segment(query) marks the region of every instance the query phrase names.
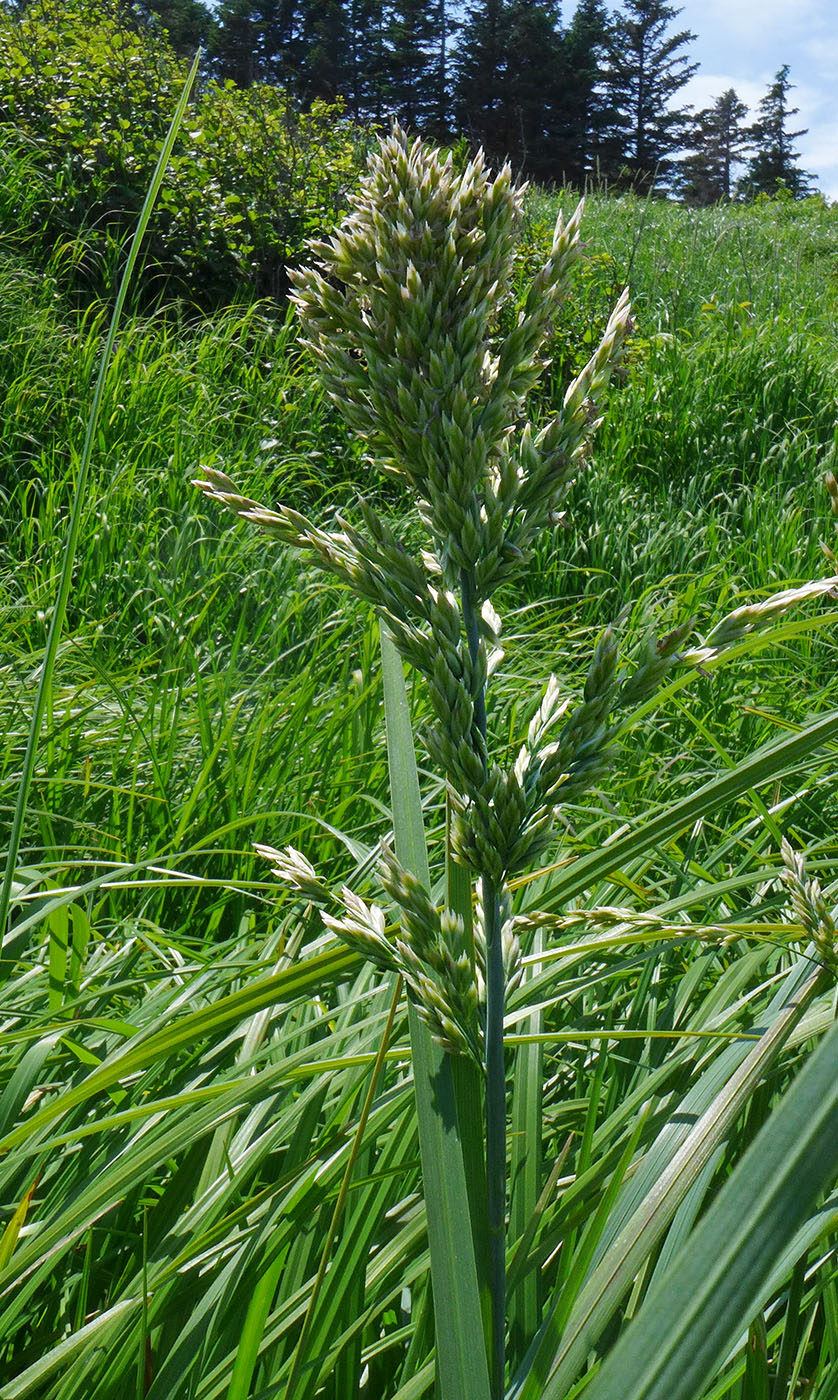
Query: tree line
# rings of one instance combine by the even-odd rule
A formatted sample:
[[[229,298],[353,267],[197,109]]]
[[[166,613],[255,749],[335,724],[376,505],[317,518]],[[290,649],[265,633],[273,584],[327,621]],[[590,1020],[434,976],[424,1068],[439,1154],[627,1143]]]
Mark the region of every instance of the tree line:
[[[213,10],[201,0],[143,0],[135,8],[157,17],[178,48],[205,46],[211,71],[243,88],[263,82],[284,87],[305,107],[317,99],[342,102],[353,120],[382,122],[394,114],[404,126],[443,142],[461,138],[483,147],[494,161],[509,157],[517,170],[539,183],[581,186],[593,181],[613,187],[670,193],[698,205],[785,188],[796,198],[812,192],[812,177],[800,167],[794,143],[805,131],[788,129],[797,109],[791,106],[789,66],[780,67],[754,118],[732,88],[699,113],[678,104],[679,94],[698,68],[688,52],[696,34],[678,27],[679,9],[660,0],[625,0],[621,11],[609,11],[602,0],[579,0],[569,23],[563,25],[558,0],[430,0],[220,0]]]
[[[358,124],[384,123],[393,115],[406,127],[438,141],[481,145],[495,164],[509,157],[516,171],[542,185],[598,186],[669,194],[698,205],[786,189],[795,199],[813,192],[812,176],[800,168],[795,142],[805,131],[789,129],[794,116],[788,64],[778,70],[753,119],[733,88],[719,95],[711,106],[697,113],[678,99],[698,67],[689,54],[696,35],[677,25],[680,9],[661,0],[624,0],[621,11],[609,11],[603,0],[579,0],[568,24],[563,24],[558,0],[313,0],[149,0],[125,0],[120,9],[127,25],[159,26],[176,52],[186,56],[203,46],[207,76],[241,90],[280,89],[304,112],[318,103],[337,103]],[[24,14],[35,8],[36,0],[0,0],[0,12]]]

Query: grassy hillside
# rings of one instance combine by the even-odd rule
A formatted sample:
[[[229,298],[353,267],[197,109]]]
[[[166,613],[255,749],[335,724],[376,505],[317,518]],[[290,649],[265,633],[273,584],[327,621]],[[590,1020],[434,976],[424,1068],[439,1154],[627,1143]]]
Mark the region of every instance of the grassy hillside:
[[[324,932],[314,911],[277,888],[252,843],[299,846],[325,876],[371,891],[371,851],[390,823],[376,623],[368,611],[285,550],[226,517],[189,484],[203,464],[222,468],[258,500],[288,502],[324,520],[371,493],[412,538],[417,530],[394,486],[375,474],[328,404],[281,308],[259,303],[193,322],[171,308],[129,319],[110,367],[68,616],[38,752],[0,995],[7,1050],[0,1078],[0,1397],[296,1397],[402,1400],[433,1392],[432,1311],[403,1003],[399,1006],[369,1119],[354,1141],[391,997],[386,982]],[[835,464],[838,339],[838,214],[817,201],[698,211],[601,196],[589,200],[583,225],[589,256],[559,323],[535,413],[545,418],[596,342],[621,286],[630,285],[637,320],[623,382],[611,388],[593,462],[572,490],[566,515],[541,539],[523,592],[506,597],[502,715],[512,743],[552,670],[568,693],[578,693],[597,630],[617,618],[628,650],[695,613],[699,641],[727,611],[836,569],[836,523],[823,477]],[[730,1038],[752,1032],[793,962],[803,931],[785,911],[778,848],[786,833],[836,900],[835,735],[829,745],[758,772],[616,870],[602,864],[570,907],[632,906],[647,934],[597,950],[544,959],[552,934],[525,946],[532,1001],[519,992],[509,1027],[510,1084],[522,1082],[527,1047],[515,1038],[538,1018],[540,1123],[531,1221],[513,1195],[511,1244],[531,1225],[513,1269],[511,1361],[521,1362],[537,1310],[559,1295],[570,1307],[605,1221],[594,1213],[665,1119]],[[10,224],[0,235],[0,601],[5,639],[0,669],[0,822],[11,819],[106,312],[72,309],[59,263],[37,267]],[[567,814],[566,833],[534,888],[557,903],[568,864],[630,829],[838,705],[836,614],[829,598],[807,604],[724,665],[673,685],[601,787]],[[834,1200],[813,1219],[756,1312],[751,1335],[724,1362],[708,1396],[832,1395],[838,1370]],[[832,1011],[832,989],[821,988],[671,1227],[660,1258],[670,1254],[753,1137]],[[532,195],[520,253],[522,279],[549,244],[558,198]],[[426,773],[426,822],[438,871],[444,798]],[[335,1242],[326,1237],[335,1196],[351,1168],[351,1190]],[[620,1315],[633,1312],[660,1261],[647,1257]],[[325,1248],[334,1262],[322,1290],[314,1281]],[[304,1358],[293,1361],[307,1313]]]

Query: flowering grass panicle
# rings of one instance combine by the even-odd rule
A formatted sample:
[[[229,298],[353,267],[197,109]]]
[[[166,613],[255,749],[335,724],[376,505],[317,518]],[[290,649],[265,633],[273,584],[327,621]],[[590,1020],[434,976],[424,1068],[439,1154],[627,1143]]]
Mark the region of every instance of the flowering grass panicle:
[[[582,249],[579,240],[581,205],[567,223],[558,219],[549,256],[522,299],[506,337],[498,337],[499,314],[509,299],[524,190],[514,185],[508,167],[492,179],[480,154],[459,174],[450,159],[395,130],[374,156],[348,218],[330,239],[312,246],[317,263],[294,274],[296,303],[304,335],[331,398],[381,468],[403,480],[430,534],[429,546],[414,557],[368,503],[360,503],[361,529],[339,518],[336,529],[324,530],[289,508],[263,509],[216,469],[204,472],[203,489],[287,544],[297,547],[379,609],[403,656],[426,679],[433,717],[424,734],[428,749],[451,785],[455,815],[453,845],[458,858],[477,874],[486,873],[497,883],[526,864],[549,840],[551,813],[558,793],[576,796],[607,767],[602,751],[611,687],[595,674],[605,655],[598,651],[583,703],[571,716],[566,733],[537,753],[529,749],[527,782],[520,763],[509,770],[490,763],[485,700],[488,675],[500,657],[500,620],[491,601],[493,592],[526,564],[529,546],[551,517],[586,454],[601,411],[595,405],[619,359],[630,324],[627,297],[622,297],[589,364],[569,387],[560,411],[537,433],[526,419],[526,396],[545,366],[544,343]]]
[[[544,369],[547,335],[579,256],[580,206],[567,224],[559,216],[548,257],[531,282],[505,335],[499,335],[500,313],[509,301],[525,189],[514,185],[508,166],[492,179],[480,154],[460,173],[451,160],[395,128],[373,156],[347,218],[330,239],[313,245],[316,264],[294,273],[294,303],[328,395],[379,467],[402,481],[429,535],[427,547],[413,556],[369,504],[362,504],[360,529],[342,518],[326,531],[289,509],[264,510],[218,471],[206,471],[201,489],[286,543],[298,547],[375,607],[404,659],[425,679],[432,716],[424,734],[429,754],[443,770],[449,796],[449,852],[480,886],[482,915],[476,940],[470,897],[462,908],[438,911],[429,891],[385,854],[381,882],[400,915],[401,934],[390,941],[382,911],[344,890],[342,916],[324,915],[328,927],[381,967],[400,972],[430,1033],[449,1051],[470,1054],[485,1065],[487,1223],[491,1309],[490,1377],[493,1400],[504,1389],[506,1104],[503,1023],[507,983],[520,975],[520,952],[514,928],[505,914],[504,882],[548,844],[554,810],[564,795],[578,796],[607,767],[608,715],[615,682],[616,648],[608,633],[595,652],[583,700],[555,736],[538,743],[511,767],[493,760],[487,700],[489,673],[500,661],[501,622],[492,595],[526,565],[533,541],[551,519],[585,457],[601,412],[599,403],[630,329],[628,297],[623,294],[590,361],[569,387],[560,410],[537,432],[526,418],[526,396]],[[279,864],[302,891],[311,886],[311,876],[292,857]]]

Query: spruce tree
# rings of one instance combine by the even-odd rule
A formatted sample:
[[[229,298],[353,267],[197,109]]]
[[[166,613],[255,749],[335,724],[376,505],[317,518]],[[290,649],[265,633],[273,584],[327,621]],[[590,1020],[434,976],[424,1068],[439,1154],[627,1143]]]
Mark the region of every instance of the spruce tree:
[[[350,39],[349,28],[344,0],[320,0],[315,4],[303,5],[299,23],[300,43],[300,63],[297,92],[305,104],[318,97],[332,102],[348,93],[351,86]]]
[[[658,0],[624,0],[627,13],[613,16],[604,85],[608,110],[608,129],[602,141],[600,160],[607,178],[643,191],[668,184],[673,173],[671,155],[685,144],[690,124],[690,109],[672,107],[672,100],[698,69],[698,64],[690,62],[684,50],[696,36],[689,31],[667,32],[681,10]]]
[[[242,88],[258,81],[266,81],[284,86],[296,93],[300,85],[303,50],[298,0],[222,0],[217,9],[218,31],[213,43],[212,57],[220,76],[232,78]]]
[[[380,122],[384,117],[385,45],[386,17],[384,0],[345,0],[345,11],[347,44],[345,90],[343,94],[350,114],[355,120],[369,120]]]
[[[460,31],[455,64],[454,105],[456,128],[484,148],[491,163],[502,161],[507,153],[509,141],[508,120],[508,105],[506,100],[508,7],[504,0],[474,0],[467,9]]]
[[[450,0],[437,0],[436,11],[434,108],[425,126],[425,132],[436,141],[443,142],[449,139],[452,133],[451,98],[451,59],[452,41],[458,29]]]
[[[605,101],[602,89],[602,67],[608,44],[609,20],[603,0],[579,0],[571,22],[563,36],[561,74],[560,121],[556,139],[556,163],[559,180],[582,189],[587,181],[596,177],[599,153],[606,121]]]
[[[756,149],[740,187],[742,193],[749,197],[760,193],[777,194],[779,189],[786,188],[794,198],[801,198],[813,192],[813,177],[797,165],[800,152],[793,149],[793,142],[799,137],[806,134],[807,129],[786,130],[787,122],[798,113],[798,108],[789,107],[788,98],[793,85],[789,80],[789,65],[785,63],[777,73],[760,105],[760,117],[751,129],[753,143]]]
[[[559,10],[555,0],[512,0],[508,10],[505,39],[506,55],[505,67],[506,79],[502,100],[507,134],[507,153],[517,170],[542,184],[561,178],[557,157],[558,140],[564,121],[564,54],[559,25]]]
[[[386,31],[386,44],[383,65],[388,109],[407,130],[425,129],[437,114],[439,105],[437,87],[439,72],[438,56],[435,49],[439,5],[428,5],[425,0],[396,0],[391,6]]]
[[[733,191],[732,170],[742,159],[751,144],[751,131],[742,125],[749,110],[731,87],[717,99],[712,106],[698,113],[691,142],[692,152],[683,162],[684,180],[682,191],[687,203],[703,206],[729,199]]]
[[[461,30],[457,51],[455,109],[458,127],[476,143],[482,145],[494,162],[510,159],[517,171],[544,183],[562,179],[561,147],[566,121],[566,66],[558,0],[484,0],[471,6]]]
[[[168,39],[176,53],[181,57],[193,55],[199,46],[206,48],[210,46],[217,30],[217,22],[209,7],[200,0],[143,0],[133,8],[142,16],[156,19],[166,32]]]
[[[257,79],[254,46],[254,18],[252,0],[221,0],[217,13],[218,26],[210,47],[210,57],[215,71],[221,79],[230,79],[240,87],[247,87]]]

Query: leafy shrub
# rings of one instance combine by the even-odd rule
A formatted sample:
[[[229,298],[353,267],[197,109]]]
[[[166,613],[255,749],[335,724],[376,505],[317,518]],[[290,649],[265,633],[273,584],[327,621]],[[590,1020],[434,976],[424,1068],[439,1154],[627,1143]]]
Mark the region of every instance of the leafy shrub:
[[[174,157],[170,177],[163,188],[158,222],[163,227],[171,256],[182,261],[193,282],[210,274],[232,287],[242,283],[258,294],[278,295],[287,288],[285,270],[313,234],[334,220],[361,164],[362,145],[337,107],[317,100],[308,112],[298,113],[283,90],[266,85],[240,90],[229,80],[222,85],[210,82],[203,94],[187,137],[189,145]]]
[[[23,233],[35,234],[52,247],[74,239],[82,275],[96,287],[111,282],[125,233],[134,224],[188,68],[158,26],[144,26],[116,0],[36,0],[21,19],[0,13],[0,127],[4,145],[34,164],[41,178],[37,197],[29,201]],[[338,107],[316,102],[307,113],[297,113],[285,91],[269,86],[242,92],[232,84],[203,81],[162,188],[149,239],[149,262],[154,272],[145,289],[179,293],[205,305],[219,304],[240,291],[275,295],[285,290],[285,269],[308,237],[335,217],[360,164],[360,141]]]

